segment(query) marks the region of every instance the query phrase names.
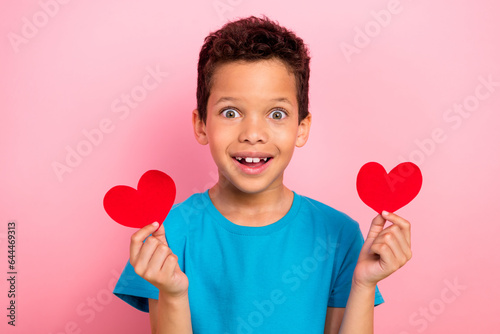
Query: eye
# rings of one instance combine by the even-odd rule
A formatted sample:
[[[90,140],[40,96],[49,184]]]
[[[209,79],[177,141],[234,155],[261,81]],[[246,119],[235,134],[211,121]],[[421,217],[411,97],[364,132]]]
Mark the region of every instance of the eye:
[[[279,109],[275,109],[277,110],[272,111],[269,116],[273,119],[278,120],[285,118],[287,115],[288,114],[284,111]]]
[[[235,118],[240,117],[240,114],[235,110],[231,108],[227,108],[229,109],[224,109],[221,113],[222,116],[228,118]]]

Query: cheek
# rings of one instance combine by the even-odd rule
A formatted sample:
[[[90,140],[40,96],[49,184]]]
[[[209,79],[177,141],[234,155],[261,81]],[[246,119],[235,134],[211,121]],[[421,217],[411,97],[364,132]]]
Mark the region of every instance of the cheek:
[[[208,137],[210,141],[215,142],[219,141],[220,139],[220,133],[221,133],[219,125],[215,122],[211,121],[213,122],[207,123],[206,132]]]
[[[276,126],[278,127],[274,127],[271,131],[273,140],[276,142],[286,146],[295,146],[296,141],[297,137],[297,127]]]
[[[208,139],[210,148],[213,155],[216,154],[223,154],[227,149],[231,142],[232,135],[230,129],[226,128],[222,129],[217,127],[212,127],[207,134]]]

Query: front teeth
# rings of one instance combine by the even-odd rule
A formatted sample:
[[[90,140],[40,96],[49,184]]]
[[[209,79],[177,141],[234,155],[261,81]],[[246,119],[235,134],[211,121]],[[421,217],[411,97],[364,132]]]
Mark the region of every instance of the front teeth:
[[[260,160],[264,160],[262,161],[267,162],[269,158],[256,158],[246,157],[245,160],[248,163],[258,163]],[[243,157],[236,157],[237,160],[240,161],[244,158],[241,158]]]

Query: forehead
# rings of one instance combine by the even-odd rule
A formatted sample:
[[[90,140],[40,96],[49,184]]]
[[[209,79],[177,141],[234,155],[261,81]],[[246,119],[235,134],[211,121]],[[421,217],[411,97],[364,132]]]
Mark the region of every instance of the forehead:
[[[248,61],[235,61],[222,64],[217,66],[212,77],[212,85],[209,100],[209,105],[217,103],[221,97],[228,97],[239,100],[264,101],[272,100],[275,101],[283,101],[287,100],[293,105],[297,105],[296,94],[295,76],[286,66],[282,61],[275,59],[268,60]]]

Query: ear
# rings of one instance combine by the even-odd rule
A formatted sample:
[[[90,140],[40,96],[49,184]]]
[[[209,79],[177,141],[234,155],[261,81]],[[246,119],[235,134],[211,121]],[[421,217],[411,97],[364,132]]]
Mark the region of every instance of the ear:
[[[200,117],[197,109],[193,109],[192,119],[193,127],[196,140],[201,144],[204,145],[208,144],[208,138],[206,132],[206,125]]]
[[[298,130],[296,142],[296,147],[301,147],[305,145],[308,139],[310,129],[311,125],[311,121],[312,117],[310,113],[309,115],[302,120],[299,125]]]

